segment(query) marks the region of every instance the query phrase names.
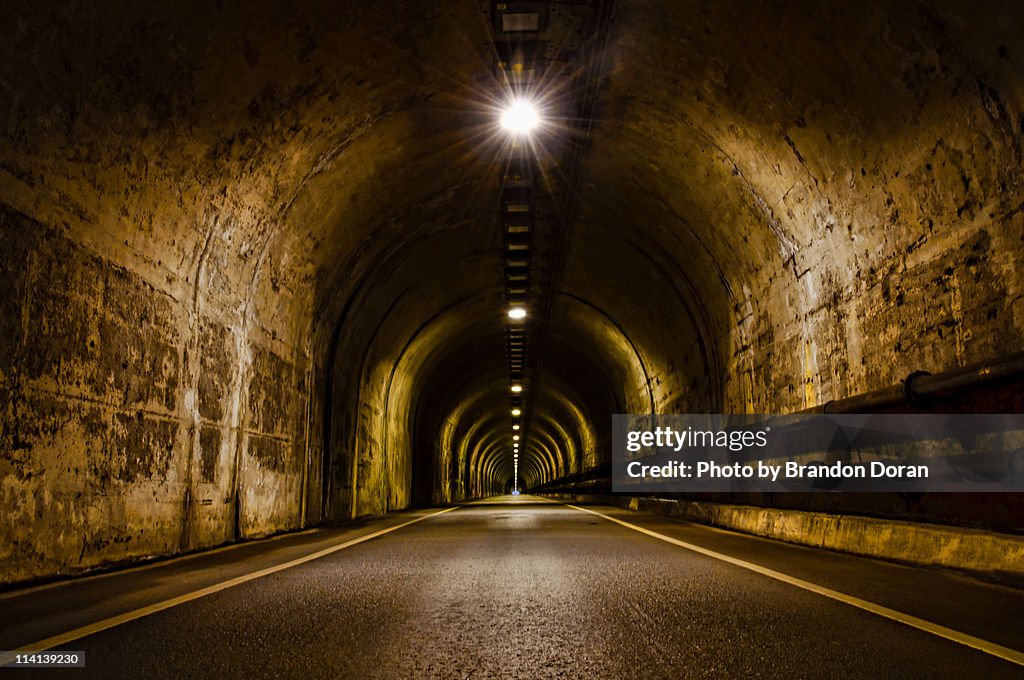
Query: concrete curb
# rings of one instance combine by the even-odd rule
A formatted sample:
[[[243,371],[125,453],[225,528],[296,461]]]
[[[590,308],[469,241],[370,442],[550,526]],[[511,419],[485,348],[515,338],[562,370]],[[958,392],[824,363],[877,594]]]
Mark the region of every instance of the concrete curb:
[[[611,505],[733,530],[792,543],[920,566],[937,566],[1009,578],[1015,581],[1024,580],[1024,537],[964,528],[855,516],[692,501],[620,496],[558,494],[544,494],[565,500]]]

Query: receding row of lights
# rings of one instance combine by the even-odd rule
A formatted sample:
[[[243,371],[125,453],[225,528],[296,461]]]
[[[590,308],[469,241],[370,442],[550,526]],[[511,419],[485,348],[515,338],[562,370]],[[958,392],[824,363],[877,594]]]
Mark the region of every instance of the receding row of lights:
[[[528,313],[524,307],[513,307],[508,310],[508,317],[513,320],[524,320]],[[512,438],[513,440],[513,460],[517,478],[519,452],[519,446],[520,434],[514,434]],[[522,415],[522,411],[520,407],[515,407],[510,411],[513,417],[518,419]],[[512,393],[521,393],[523,389],[522,385],[515,383],[511,387]],[[520,424],[517,422],[512,425],[513,432],[518,432],[521,428]]]
[[[526,309],[522,307],[513,307],[508,310],[508,317],[513,320],[523,320],[527,315]],[[518,454],[520,435],[515,433],[512,438],[513,440],[514,453],[513,457],[515,466],[518,466]],[[522,415],[522,411],[520,407],[515,407],[510,411],[513,417],[518,419]],[[510,388],[513,393],[521,393],[523,389],[522,385],[515,383]],[[512,425],[513,432],[518,432],[521,428],[520,424],[517,422]]]
[[[540,116],[536,107],[526,100],[518,99],[512,102],[503,114],[501,120],[502,127],[514,134],[524,135],[529,133],[540,125]],[[518,465],[520,438],[520,434],[513,434],[514,493],[518,493]],[[527,310],[521,306],[513,306],[507,312],[508,318],[513,321],[523,321],[527,315]],[[520,395],[523,391],[523,385],[515,381],[510,387],[512,393]],[[522,415],[522,409],[516,406],[511,409],[512,416],[517,419]],[[514,422],[512,426],[513,432],[517,432],[522,428],[518,422]]]
[[[530,258],[533,224],[531,188],[533,174],[530,159],[520,159],[514,171],[511,166],[506,169],[502,192],[505,262],[505,291],[508,302],[515,305],[508,310],[508,317],[513,321],[522,321],[526,316],[526,309],[514,304],[527,298],[529,288]],[[543,33],[548,13],[542,3],[492,3],[491,14],[495,29],[496,66],[505,80],[517,90],[534,76],[536,65],[528,59],[522,36]],[[510,373],[512,398],[513,432],[520,430],[522,381],[525,364],[526,338],[522,329],[513,327],[507,330],[506,345]],[[500,117],[500,126],[515,137],[526,137],[541,124],[541,116],[536,106],[526,98],[512,97]],[[518,451],[520,435],[514,434],[514,473],[513,494],[518,494]],[[509,148],[523,150],[532,149],[531,145],[516,143]]]

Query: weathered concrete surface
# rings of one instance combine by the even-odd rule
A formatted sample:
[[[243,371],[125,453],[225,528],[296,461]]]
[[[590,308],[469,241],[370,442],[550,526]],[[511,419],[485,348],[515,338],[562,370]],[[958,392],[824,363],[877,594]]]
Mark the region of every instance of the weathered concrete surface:
[[[4,394],[0,506],[11,520],[0,531],[1,582],[49,576],[109,562],[188,550],[318,522],[502,492],[511,479],[508,371],[503,358],[502,236],[495,220],[499,186],[491,100],[502,93],[491,72],[490,38],[479,2],[305,2],[276,7],[241,3],[7,3],[0,12],[0,223],[0,390]],[[915,370],[940,371],[1024,346],[1024,53],[1018,45],[1024,10],[1018,2],[868,2],[822,9],[818,3],[621,1],[612,24],[584,171],[563,254],[549,234],[532,266],[556,285],[544,334],[530,350],[529,432],[519,470],[527,487],[606,463],[611,412],[787,411],[887,385]]]
[[[135,275],[24,216],[4,208],[0,213],[0,237],[6,257],[2,268],[6,330],[0,386],[4,407],[0,499],[5,515],[1,541],[5,581],[86,568],[111,561],[177,552],[297,526],[298,459],[292,439],[302,412],[294,412],[296,385],[287,362],[261,347],[247,372],[245,430],[238,429],[237,341],[223,326],[204,322],[197,347],[188,345],[189,313],[179,302]],[[190,376],[190,360],[202,366]]]
[[[1021,136],[1024,132],[1024,53],[1014,45],[1022,11],[1016,3],[859,4],[703,2],[621,2],[610,49],[611,72],[602,94],[567,286],[590,299],[627,329],[645,357],[659,410],[692,405],[716,393],[687,369],[687,338],[697,334],[711,370],[703,380],[722,383],[717,408],[756,412],[802,408],[897,382],[915,369],[936,371],[1004,353],[1024,345],[1024,280],[1020,264],[1024,227]],[[653,269],[656,261],[662,282],[644,287],[675,295],[617,295],[600,281],[610,271]]]

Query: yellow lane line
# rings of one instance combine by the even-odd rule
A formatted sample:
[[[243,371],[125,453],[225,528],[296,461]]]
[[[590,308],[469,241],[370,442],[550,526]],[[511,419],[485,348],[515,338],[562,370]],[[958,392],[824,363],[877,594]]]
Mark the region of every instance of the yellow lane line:
[[[421,516],[400,524],[373,532],[289,561],[246,574],[181,595],[120,614],[23,646],[18,650],[12,650],[0,656],[0,667],[13,662],[16,654],[28,652],[41,652],[117,626],[251,581],[272,574],[309,562],[398,530],[424,520],[458,509],[458,505],[430,514]]]

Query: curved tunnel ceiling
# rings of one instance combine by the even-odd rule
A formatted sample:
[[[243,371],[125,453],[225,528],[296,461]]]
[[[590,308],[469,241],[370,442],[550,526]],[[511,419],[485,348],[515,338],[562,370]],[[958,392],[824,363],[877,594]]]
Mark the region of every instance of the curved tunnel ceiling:
[[[286,8],[229,3],[31,7],[7,10],[2,24],[19,28],[5,48],[2,88],[6,139],[0,184],[7,207],[138,278],[138,286],[170,301],[169,343],[180,365],[170,406],[147,405],[178,422],[219,429],[224,439],[217,465],[242,458],[258,437],[287,444],[281,453],[258,454],[259,485],[301,498],[307,519],[335,518],[493,494],[507,489],[512,475],[512,424],[521,423],[520,478],[528,488],[608,462],[610,415],[615,412],[782,411],[802,408],[892,383],[914,369],[939,370],[1007,352],[1024,338],[1024,278],[1018,265],[1024,234],[1022,5],[1003,2],[979,17],[968,2],[847,4],[714,2],[549,3],[551,24],[579,28],[575,44],[551,43],[541,63],[563,119],[538,137],[549,211],[537,217],[529,291],[522,417],[514,418],[507,341],[506,255],[499,216],[508,149],[494,104],[509,97],[495,70],[495,30],[489,2],[308,2]],[[250,510],[251,531],[294,521]],[[208,366],[211,347],[226,357]]]

